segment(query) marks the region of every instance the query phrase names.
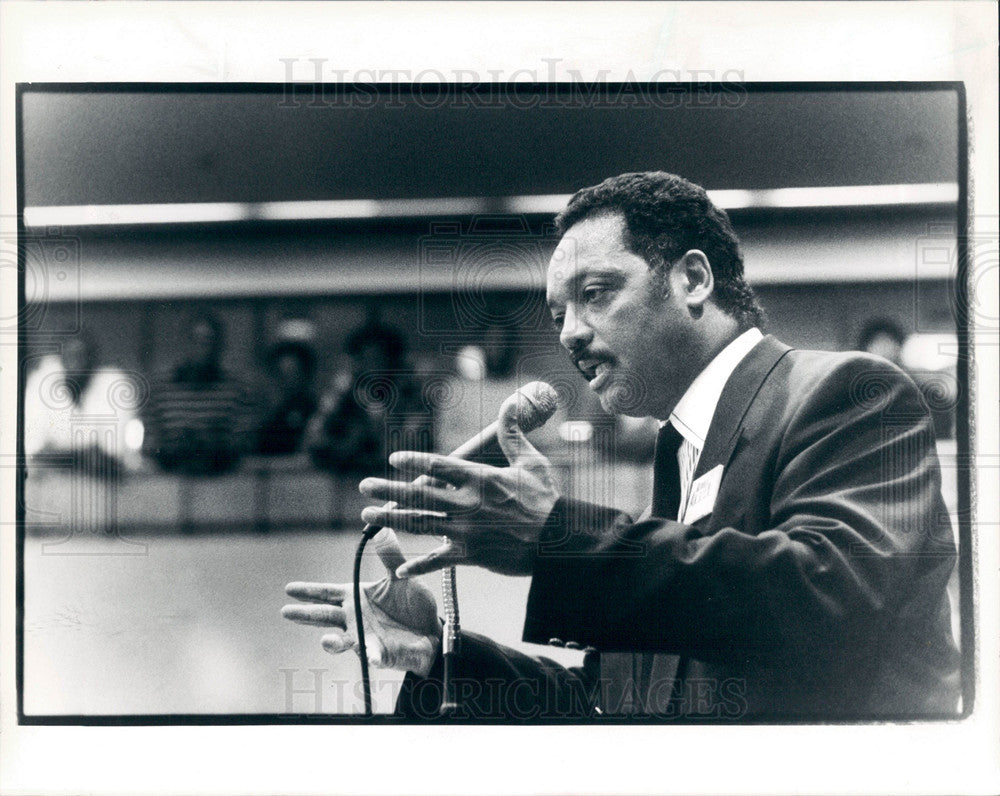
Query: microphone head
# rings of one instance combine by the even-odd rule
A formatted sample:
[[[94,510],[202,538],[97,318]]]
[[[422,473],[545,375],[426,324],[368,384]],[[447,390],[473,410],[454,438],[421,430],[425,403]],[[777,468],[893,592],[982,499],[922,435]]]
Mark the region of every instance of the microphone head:
[[[520,429],[526,433],[530,432],[544,425],[552,416],[555,412],[557,407],[557,392],[550,384],[540,381],[535,381],[521,387],[507,400],[517,400],[517,423]]]

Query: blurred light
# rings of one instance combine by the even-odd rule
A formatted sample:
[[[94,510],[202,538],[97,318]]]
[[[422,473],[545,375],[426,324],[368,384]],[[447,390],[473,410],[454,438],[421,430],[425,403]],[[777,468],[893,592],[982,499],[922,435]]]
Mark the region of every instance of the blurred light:
[[[482,348],[476,345],[469,345],[462,348],[456,355],[456,367],[460,375],[468,381],[479,382],[485,378],[486,371],[485,354]]]
[[[805,188],[787,188],[759,191],[748,191],[747,204],[737,205],[733,196],[728,204],[720,205],[727,209],[749,208],[861,207],[901,205],[948,204],[958,201],[959,192],[957,183],[927,183],[859,186],[836,186]],[[715,200],[713,192],[709,192],[710,196]]]
[[[283,321],[279,324],[273,336],[275,342],[296,342],[310,345],[315,342],[317,334],[315,325],[312,321],[302,318],[291,318]]]
[[[196,203],[174,204],[42,206],[24,208],[25,225],[32,228],[51,226],[98,226],[138,224],[213,223],[253,220],[336,220],[446,216],[469,216],[501,210],[513,214],[556,214],[566,206],[572,194],[548,194],[502,197],[461,197],[375,200],[288,201],[256,203]],[[742,209],[891,206],[902,205],[952,204],[958,201],[959,191],[957,183],[926,183],[885,185],[798,187],[763,190],[727,190],[707,191],[715,205],[727,210]]]
[[[556,214],[566,207],[573,194],[551,194],[547,195],[529,195],[508,197],[504,202],[505,212],[516,214]]]
[[[590,441],[593,436],[593,426],[589,421],[581,420],[575,421],[567,421],[560,424],[558,431],[560,438],[564,441],[571,443],[585,443]]]
[[[255,217],[265,220],[324,220],[436,216],[471,215],[487,212],[490,208],[489,200],[474,198],[442,198],[374,200],[295,201],[263,203],[256,207]]]
[[[369,200],[344,200],[342,201],[299,201],[269,202],[261,204],[258,209],[257,217],[266,220],[289,220],[327,218],[335,218],[348,219],[373,217],[376,212],[376,202]]]
[[[170,204],[52,206],[27,207],[24,211],[24,222],[26,227],[67,226],[102,226],[189,223],[232,222],[252,219],[251,205],[239,203],[176,203]]]
[[[915,371],[936,371],[945,370],[955,366],[958,355],[958,346],[956,334],[950,333],[920,333],[910,335],[904,343],[900,353],[901,362],[907,369]]]
[[[715,190],[713,191],[707,191],[710,199],[716,206],[726,210],[733,209],[741,209],[759,206],[759,197],[764,191],[742,190]]]
[[[141,420],[133,417],[126,425],[124,431],[124,442],[127,448],[132,451],[139,451],[142,447],[144,436],[144,426]]]

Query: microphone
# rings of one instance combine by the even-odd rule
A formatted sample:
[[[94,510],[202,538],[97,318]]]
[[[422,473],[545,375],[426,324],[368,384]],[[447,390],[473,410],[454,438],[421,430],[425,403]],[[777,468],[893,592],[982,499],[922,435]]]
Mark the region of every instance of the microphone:
[[[557,409],[557,393],[551,385],[541,381],[535,381],[521,387],[504,401],[498,413],[502,416],[511,402],[517,402],[517,425],[525,434],[533,431],[547,423]],[[498,453],[503,463],[507,463],[497,440],[499,418],[454,450],[450,455],[465,460],[483,463],[495,463]]]
[[[557,409],[557,393],[551,385],[541,381],[535,381],[521,387],[507,398],[503,403],[498,414],[503,414],[511,402],[517,402],[516,424],[523,432],[528,433],[541,427],[550,419]],[[495,464],[499,455],[506,462],[497,438],[500,423],[498,419],[451,452],[450,456],[479,463]],[[382,527],[369,524],[361,532],[369,538],[375,535]],[[431,479],[427,476],[421,476],[413,482],[419,484],[428,483]],[[384,508],[394,508],[395,502],[386,503]]]

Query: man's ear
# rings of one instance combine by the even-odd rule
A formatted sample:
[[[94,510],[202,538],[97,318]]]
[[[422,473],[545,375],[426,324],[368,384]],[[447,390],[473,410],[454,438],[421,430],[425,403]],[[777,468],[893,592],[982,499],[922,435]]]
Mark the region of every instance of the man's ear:
[[[710,263],[706,255],[701,250],[693,249],[686,252],[681,258],[678,265],[682,280],[685,303],[693,314],[700,315],[704,305],[712,295],[714,291],[714,277]]]

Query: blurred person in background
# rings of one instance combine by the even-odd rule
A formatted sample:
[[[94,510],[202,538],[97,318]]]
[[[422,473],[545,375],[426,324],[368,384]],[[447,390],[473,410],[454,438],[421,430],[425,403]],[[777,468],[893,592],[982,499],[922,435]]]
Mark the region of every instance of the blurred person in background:
[[[383,470],[388,453],[405,448],[432,451],[434,442],[433,409],[424,398],[422,382],[408,361],[406,340],[400,330],[383,323],[373,311],[365,323],[350,334],[345,343],[345,352],[349,358],[349,366],[335,375],[330,386],[321,397],[319,409],[307,426],[305,445],[316,467],[338,475],[357,476]]]
[[[856,349],[882,357],[896,365],[902,367],[902,361],[901,354],[906,337],[901,326],[893,320],[886,318],[874,318],[867,322],[860,333]]]
[[[308,422],[316,410],[318,403],[313,382],[316,368],[315,329],[311,322],[300,319],[284,321],[276,331],[275,340],[267,354],[266,363],[268,372],[272,379],[267,400],[268,408],[258,435],[257,452],[266,455],[288,455],[300,450]]]
[[[99,365],[99,349],[88,331],[83,330],[63,343],[59,354],[44,356],[27,379],[24,399],[25,421],[25,453],[37,464],[48,454],[71,455],[73,468],[96,477],[113,477],[123,468],[134,469],[141,464],[140,450],[143,432],[137,413],[142,395],[141,387],[133,377],[116,368]]]
[[[907,372],[916,383],[932,417],[936,438],[941,439],[952,439],[954,435],[955,411],[959,387],[955,373],[955,357],[942,356],[940,349],[958,349],[953,335],[922,335],[905,333],[901,325],[889,318],[877,317],[866,321],[858,338],[856,349],[881,357]]]
[[[194,475],[217,474],[235,469],[243,455],[251,449],[254,441],[255,405],[247,386],[224,369],[221,363],[224,346],[224,326],[212,312],[202,311],[193,316],[189,325],[189,355],[172,370],[153,380],[146,415],[146,452],[166,471]]]

